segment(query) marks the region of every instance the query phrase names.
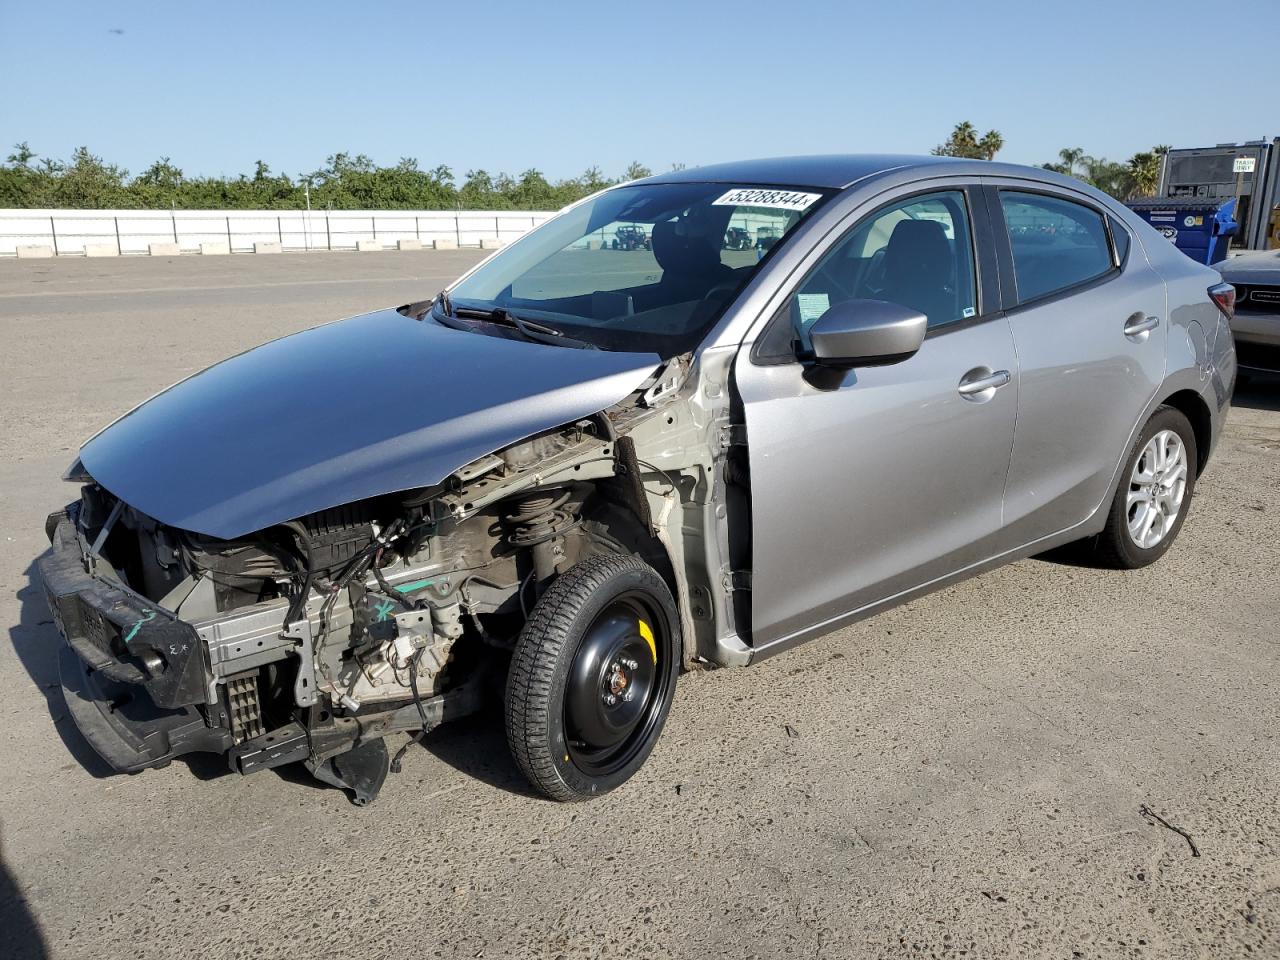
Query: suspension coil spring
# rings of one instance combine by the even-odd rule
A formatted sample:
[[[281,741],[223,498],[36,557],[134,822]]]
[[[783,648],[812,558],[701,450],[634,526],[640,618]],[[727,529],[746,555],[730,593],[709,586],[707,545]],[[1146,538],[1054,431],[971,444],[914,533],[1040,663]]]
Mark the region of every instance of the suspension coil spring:
[[[557,541],[567,532],[577,527],[581,521],[563,508],[570,498],[569,492],[539,492],[523,496],[516,504],[514,510],[503,518],[508,527],[507,541],[514,547],[531,549],[536,577],[539,584],[545,583],[555,572],[556,563],[564,556]]]
[[[509,527],[508,542],[517,547],[532,547],[559,537],[577,525],[577,521],[566,511],[560,508],[569,500],[569,492],[558,493],[539,492],[525,496],[516,505],[515,509],[504,518]]]

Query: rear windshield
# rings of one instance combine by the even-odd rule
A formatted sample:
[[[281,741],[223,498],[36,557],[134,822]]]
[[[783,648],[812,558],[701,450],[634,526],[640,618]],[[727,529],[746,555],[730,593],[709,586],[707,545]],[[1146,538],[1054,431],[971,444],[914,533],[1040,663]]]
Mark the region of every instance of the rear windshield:
[[[603,349],[657,353],[665,358],[693,350],[757,269],[758,264],[827,198],[829,192],[808,188],[743,186],[721,183],[682,183],[678,184],[640,184],[610,190],[549,221],[496,256],[449,291],[455,308],[508,308],[522,318],[541,322]]]

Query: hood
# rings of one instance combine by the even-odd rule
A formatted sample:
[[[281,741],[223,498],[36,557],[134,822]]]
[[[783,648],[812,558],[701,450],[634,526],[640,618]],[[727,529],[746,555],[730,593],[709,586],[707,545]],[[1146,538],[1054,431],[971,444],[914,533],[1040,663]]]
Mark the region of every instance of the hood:
[[[1257,284],[1280,285],[1280,250],[1266,251],[1242,254],[1214,264],[1227,282],[1249,285]]]
[[[93,479],[124,502],[169,526],[228,539],[306,514],[379,495],[436,484],[468,462],[535,433],[596,413],[633,393],[661,361],[654,355],[570,349],[458,331],[386,310],[317,327],[266,344],[212,366],[147,401],[87,441],[79,459]]]

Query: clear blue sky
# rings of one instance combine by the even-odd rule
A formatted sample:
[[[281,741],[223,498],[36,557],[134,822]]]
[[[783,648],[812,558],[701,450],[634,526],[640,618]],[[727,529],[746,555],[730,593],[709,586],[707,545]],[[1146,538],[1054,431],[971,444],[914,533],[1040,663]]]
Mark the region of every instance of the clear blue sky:
[[[517,173],[534,166],[553,178],[574,176],[592,164],[615,176],[634,158],[658,170],[750,156],[849,151],[928,152],[961,119],[1002,131],[1007,145],[999,158],[1028,164],[1052,160],[1064,145],[1118,160],[1156,143],[1195,146],[1280,135],[1280,0],[1111,2],[844,2],[816,0],[712,2],[395,2],[51,2],[0,0],[0,149],[25,139],[40,156],[64,158],[80,143],[135,172],[165,154],[190,175],[247,173],[257,158],[290,175],[317,168],[334,151],[365,152],[382,164],[413,156],[423,165]],[[1232,66],[1229,74],[1210,72],[1216,60]]]

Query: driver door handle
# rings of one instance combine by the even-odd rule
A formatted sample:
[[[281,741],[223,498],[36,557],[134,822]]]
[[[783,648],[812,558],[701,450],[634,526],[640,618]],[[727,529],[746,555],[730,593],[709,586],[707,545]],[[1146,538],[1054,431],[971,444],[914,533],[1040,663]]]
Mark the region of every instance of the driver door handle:
[[[1129,337],[1136,337],[1155,329],[1159,324],[1159,318],[1155,316],[1149,316],[1139,311],[1128,318],[1123,330],[1124,334]]]
[[[971,397],[1006,385],[1011,382],[1011,376],[1009,370],[997,370],[984,375],[975,376],[973,370],[962,379],[958,387],[958,391],[962,396]]]

